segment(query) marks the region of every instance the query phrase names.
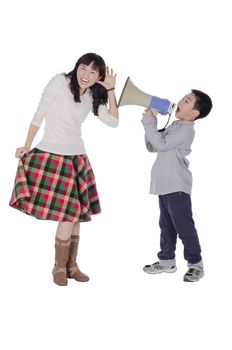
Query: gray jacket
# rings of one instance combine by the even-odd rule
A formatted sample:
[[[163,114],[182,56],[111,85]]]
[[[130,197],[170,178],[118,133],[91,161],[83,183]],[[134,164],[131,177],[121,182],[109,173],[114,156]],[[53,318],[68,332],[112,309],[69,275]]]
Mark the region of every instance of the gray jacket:
[[[181,191],[191,195],[192,183],[192,175],[189,169],[189,162],[185,157],[190,154],[191,150],[190,146],[191,146],[195,135],[194,126],[194,122],[177,120],[172,123],[164,132],[158,132],[157,125],[157,117],[144,116],[143,121],[145,132],[145,140],[146,146],[149,152],[157,152],[156,160],[152,168],[151,174],[150,193],[160,195]]]

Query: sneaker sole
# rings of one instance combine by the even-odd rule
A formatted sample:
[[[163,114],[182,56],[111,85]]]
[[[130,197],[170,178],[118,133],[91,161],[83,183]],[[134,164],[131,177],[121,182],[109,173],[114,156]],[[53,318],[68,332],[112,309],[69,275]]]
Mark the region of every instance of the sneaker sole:
[[[143,269],[143,271],[149,274],[153,274],[168,273],[173,273],[177,271],[177,270],[176,266],[175,268],[163,270],[164,271],[160,270],[161,271],[157,270],[152,271],[150,270],[146,270],[145,266]]]

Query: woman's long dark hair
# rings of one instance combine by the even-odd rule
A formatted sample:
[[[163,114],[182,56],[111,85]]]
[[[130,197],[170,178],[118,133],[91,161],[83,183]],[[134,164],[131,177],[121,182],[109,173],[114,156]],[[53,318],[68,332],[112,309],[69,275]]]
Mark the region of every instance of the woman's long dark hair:
[[[74,97],[74,102],[80,102],[80,90],[79,85],[77,79],[77,70],[80,64],[83,64],[87,66],[93,63],[93,69],[99,71],[100,81],[104,81],[106,74],[106,66],[104,61],[102,57],[94,53],[87,53],[79,58],[73,70],[64,75],[70,78],[70,89]],[[98,84],[94,84],[94,85],[90,87],[91,92],[93,100],[93,111],[94,115],[98,115],[98,108],[100,104],[106,104],[108,99],[108,95],[106,89],[102,85]]]

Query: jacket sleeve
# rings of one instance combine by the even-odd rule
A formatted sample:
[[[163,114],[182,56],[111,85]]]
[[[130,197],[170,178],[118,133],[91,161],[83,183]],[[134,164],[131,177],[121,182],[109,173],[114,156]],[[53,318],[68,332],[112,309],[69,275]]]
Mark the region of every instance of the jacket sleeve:
[[[49,109],[58,94],[60,90],[64,85],[64,81],[65,77],[61,74],[58,74],[52,78],[48,83],[44,89],[38,106],[36,111],[31,122],[31,124],[35,125],[39,127],[46,116]]]
[[[101,104],[98,108],[98,114],[97,118],[102,122],[107,125],[113,127],[117,127],[119,123],[119,118],[112,116],[109,112],[106,106],[106,105]]]
[[[167,130],[163,132],[159,132],[157,128],[157,121],[156,117],[144,116],[143,121],[145,132],[145,139],[148,144],[150,144],[150,149],[151,147],[157,151],[166,151],[177,148],[180,145],[187,140],[193,139],[194,135],[194,131],[190,128],[186,129],[185,127],[180,126],[178,130],[174,133],[169,133],[167,128]]]

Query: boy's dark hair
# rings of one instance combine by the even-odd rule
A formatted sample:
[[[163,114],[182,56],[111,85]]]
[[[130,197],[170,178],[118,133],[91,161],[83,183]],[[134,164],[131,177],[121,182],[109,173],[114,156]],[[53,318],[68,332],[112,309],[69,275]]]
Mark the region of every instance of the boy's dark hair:
[[[196,96],[196,101],[194,105],[194,109],[198,110],[200,114],[199,115],[195,120],[198,119],[206,117],[210,112],[212,108],[212,101],[210,97],[206,94],[203,92],[198,90],[192,89],[192,93]]]

